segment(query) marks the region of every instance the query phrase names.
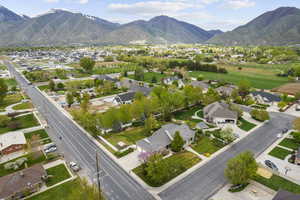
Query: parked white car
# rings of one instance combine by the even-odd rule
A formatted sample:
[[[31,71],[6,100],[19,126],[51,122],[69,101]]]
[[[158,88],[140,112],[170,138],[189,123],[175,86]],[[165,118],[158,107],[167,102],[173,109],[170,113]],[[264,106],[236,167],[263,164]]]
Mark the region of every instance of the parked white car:
[[[73,172],[77,172],[81,170],[81,168],[78,164],[74,162],[70,162],[69,165]]]

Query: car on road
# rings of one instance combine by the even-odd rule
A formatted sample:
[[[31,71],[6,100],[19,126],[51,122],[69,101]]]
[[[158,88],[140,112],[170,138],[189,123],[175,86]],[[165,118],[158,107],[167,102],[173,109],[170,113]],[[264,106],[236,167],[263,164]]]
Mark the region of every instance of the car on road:
[[[283,129],[282,130],[283,135],[284,134],[288,132],[288,130],[289,129],[285,128]]]
[[[57,150],[57,147],[53,147],[49,148],[45,150],[44,150],[46,154],[54,152]]]
[[[266,166],[275,171],[278,171],[278,167],[271,161],[269,160],[265,160],[264,162]]]
[[[77,172],[81,170],[81,167],[75,162],[70,162],[69,165],[73,172]]]
[[[300,111],[300,103],[298,106],[297,104],[295,110],[298,111]]]

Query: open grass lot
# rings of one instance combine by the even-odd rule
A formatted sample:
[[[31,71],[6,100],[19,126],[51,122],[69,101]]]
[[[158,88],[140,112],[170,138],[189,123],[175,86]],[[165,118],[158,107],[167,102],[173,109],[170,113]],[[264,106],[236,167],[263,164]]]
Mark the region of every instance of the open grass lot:
[[[279,145],[282,146],[295,150],[299,150],[298,149],[300,146],[300,144],[296,142],[296,140],[288,138],[286,138],[280,142]]]
[[[40,125],[39,124],[37,120],[33,114],[27,114],[29,115],[19,116],[21,117],[16,117],[10,120],[13,122],[16,122],[20,125],[17,128],[13,129],[9,127],[4,127],[0,128],[0,134],[12,131],[15,131],[21,129],[28,128],[36,126]]]
[[[294,193],[300,193],[300,185],[294,183],[279,176],[275,175],[274,175],[269,179],[265,178],[261,176],[257,175],[258,176],[255,176],[254,180],[276,191],[280,190],[280,189],[288,191]]]
[[[53,167],[46,170],[48,175],[51,176],[47,181],[46,184],[48,187],[56,184],[71,177],[70,173],[69,173],[64,164],[60,164],[58,165]]]
[[[284,160],[286,157],[287,156],[293,152],[290,151],[279,147],[275,147],[270,153],[269,151],[269,155],[273,156],[274,157],[278,158],[282,160]]]
[[[33,108],[33,106],[31,102],[25,102],[20,104],[19,104],[13,107],[14,110],[18,110],[31,109]]]
[[[46,191],[32,197],[27,200],[31,200],[67,200],[69,199],[68,194],[77,189],[79,189],[80,186],[77,180],[72,180],[50,189]]]
[[[249,122],[242,118],[239,120],[239,122],[238,127],[243,130],[245,131],[249,131],[256,126],[256,125]]]
[[[143,127],[138,127],[136,128],[128,129],[128,130],[118,133],[114,133],[105,135],[104,138],[109,141],[112,145],[117,146],[118,142],[122,141],[123,142],[127,145],[131,145],[136,143],[135,142],[146,137],[144,133],[143,132]]]
[[[20,102],[23,98],[21,94],[19,93],[15,93],[17,94],[8,95],[5,97],[3,103],[0,104],[0,110],[4,110],[7,106]]]
[[[17,81],[15,79],[9,78],[10,79],[5,79],[4,78],[5,82],[9,88],[16,87],[17,85]]]
[[[154,183],[144,174],[143,165],[141,165],[133,170],[133,172],[139,176],[142,179],[149,185],[153,187],[158,187],[166,183],[174,178],[187,170],[201,161],[199,157],[194,154],[190,152],[185,151],[185,152],[178,153],[164,159],[162,162],[166,162],[167,172],[166,178],[160,181],[160,184],[156,184]]]
[[[210,154],[210,155],[214,153],[220,149],[225,146],[225,145],[220,142],[216,140],[210,140],[210,138],[206,136],[201,136],[198,141],[194,144],[192,146],[193,149],[200,154]]]
[[[161,79],[165,78],[167,75],[155,72],[148,72],[144,73],[144,81],[149,83],[153,83],[152,80],[154,76],[156,79],[156,83],[160,83],[161,81]],[[129,75],[128,77],[132,79],[134,79],[134,75]]]
[[[38,135],[40,139],[44,139],[49,137],[47,133],[44,129],[40,129],[42,130],[39,130],[27,133],[24,134],[26,139],[29,139],[33,137],[31,136]]]
[[[190,75],[194,77],[198,77],[200,74],[204,76],[205,79],[218,80],[223,80],[234,84],[238,84],[241,80],[247,80],[251,83],[252,87],[260,89],[272,89],[280,86],[289,82],[287,77],[280,77],[276,76],[276,72],[269,70],[256,68],[244,67],[241,71],[240,69],[239,71],[237,67],[229,66],[221,66],[224,67],[228,70],[228,74],[224,74],[209,72],[201,72],[195,71],[190,73]]]
[[[196,112],[202,109],[202,107],[200,106],[195,106],[193,107],[192,107],[188,109],[178,111],[174,113],[173,114],[174,118],[178,120],[190,120],[191,118],[195,113]]]
[[[28,154],[24,156],[19,157],[13,160],[9,161],[5,163],[0,164],[0,177],[4,176],[17,171],[21,170],[25,168],[25,165],[21,166],[19,169],[15,170],[11,169],[12,170],[6,170],[4,167],[5,164],[9,162],[12,162],[20,158],[26,157],[28,159],[26,163],[27,163],[27,167],[29,167],[35,164],[40,163],[46,160],[46,159],[45,155],[41,152],[37,154],[35,153]]]

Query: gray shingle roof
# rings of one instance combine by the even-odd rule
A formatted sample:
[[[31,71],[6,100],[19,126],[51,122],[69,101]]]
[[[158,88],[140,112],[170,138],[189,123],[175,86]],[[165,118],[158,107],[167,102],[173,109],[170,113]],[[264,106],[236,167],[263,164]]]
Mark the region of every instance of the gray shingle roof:
[[[295,194],[287,191],[281,190],[280,190],[273,199],[274,200],[300,200],[300,194]]]
[[[203,112],[204,110],[204,117],[214,118],[218,117],[223,118],[237,119],[238,115],[237,112],[233,111],[229,109],[229,105],[223,102],[216,102],[204,107]]]

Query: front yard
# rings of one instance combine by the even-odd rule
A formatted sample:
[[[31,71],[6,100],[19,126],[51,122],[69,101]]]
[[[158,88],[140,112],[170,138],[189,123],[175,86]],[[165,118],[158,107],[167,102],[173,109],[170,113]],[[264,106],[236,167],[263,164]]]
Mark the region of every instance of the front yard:
[[[279,147],[275,147],[272,151],[269,152],[269,156],[270,155],[279,159],[284,160],[288,155],[292,154],[292,151],[287,150]]]
[[[46,183],[47,187],[49,187],[67,179],[71,177],[70,173],[69,173],[64,164],[59,164],[59,165],[52,167],[46,170],[48,175],[51,176],[47,181]]]
[[[215,139],[210,139],[209,137],[205,136],[201,136],[196,143],[192,145],[192,148],[197,152],[206,156],[208,156],[214,153],[224,147],[225,145],[219,141]]]
[[[199,157],[194,154],[190,152],[184,151],[185,152],[178,153],[171,156],[162,160],[161,162],[165,162],[166,172],[166,178],[162,179],[159,182],[161,183],[157,184],[153,183],[147,176],[145,172],[144,167],[146,167],[146,164],[143,164],[134,169],[133,168],[133,172],[141,178],[144,182],[153,187],[158,187],[163,185],[182,173],[184,172],[195,165],[201,161]]]
[[[19,93],[15,93],[17,94],[8,95],[5,97],[3,103],[0,104],[0,110],[4,110],[7,106],[20,102],[23,98],[21,94]]]
[[[300,146],[300,144],[294,139],[288,138],[286,138],[280,142],[279,145],[285,147],[290,148],[288,149],[298,150]]]
[[[25,102],[23,103],[22,103],[13,107],[14,110],[18,110],[31,109],[33,108],[33,106],[31,102]]]
[[[31,127],[38,126],[39,124],[37,120],[33,114],[29,114],[22,116],[13,118],[9,121],[12,123],[14,123],[14,125],[12,126],[1,127],[0,130],[0,134],[12,131],[15,131],[21,129],[29,128]]]
[[[249,122],[242,118],[238,121],[238,127],[243,130],[245,131],[249,131],[255,127],[256,125]]]
[[[180,120],[191,120],[193,115],[198,111],[202,109],[202,106],[196,106],[192,107],[187,110],[181,110],[177,112],[176,112],[173,114],[175,119]]]

